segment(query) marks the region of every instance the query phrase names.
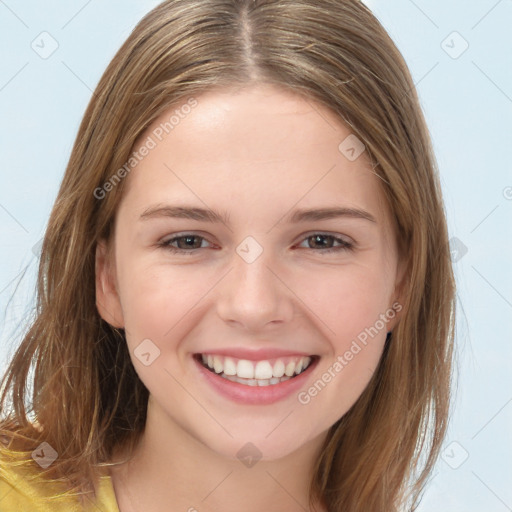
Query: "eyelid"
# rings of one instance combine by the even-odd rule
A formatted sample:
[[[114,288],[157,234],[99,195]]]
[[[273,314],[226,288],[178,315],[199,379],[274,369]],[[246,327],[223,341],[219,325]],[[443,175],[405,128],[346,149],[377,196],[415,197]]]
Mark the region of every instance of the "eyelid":
[[[334,247],[322,249],[304,248],[315,253],[319,253],[323,254],[330,253],[339,253],[343,251],[352,251],[356,249],[356,244],[354,240],[341,234],[321,231],[314,231],[302,235],[298,243],[303,243],[307,241],[307,239],[316,235],[321,236],[330,237],[336,242],[340,243],[340,245]]]
[[[195,237],[202,239],[213,245],[214,245],[209,239],[209,238],[200,232],[187,231],[183,232],[173,233],[169,238],[165,238],[158,242],[158,246],[162,246],[165,248],[172,248],[169,244],[177,239],[184,238],[188,236]],[[186,252],[192,252],[198,249],[192,249],[188,251],[175,248],[173,248],[177,251]]]
[[[312,252],[323,253],[328,253],[346,251],[353,251],[356,247],[356,242],[351,238],[345,235],[323,231],[313,231],[302,234],[298,240],[294,245],[307,242],[307,239],[316,235],[321,236],[330,237],[336,242],[340,243],[340,245],[329,248],[319,249],[304,247],[302,248]],[[204,249],[207,247],[192,248],[188,250],[174,247],[170,244],[177,240],[188,236],[199,238],[211,244],[213,243],[205,236],[197,232],[186,231],[172,234],[170,238],[164,239],[158,243],[159,246],[170,251],[170,252],[178,254],[186,254],[191,255],[196,253],[200,249]]]
[[[299,241],[301,241],[315,235],[327,236],[341,241],[348,244],[354,245],[356,244],[355,240],[347,235],[339,233],[327,231],[318,230],[314,230],[300,235]]]

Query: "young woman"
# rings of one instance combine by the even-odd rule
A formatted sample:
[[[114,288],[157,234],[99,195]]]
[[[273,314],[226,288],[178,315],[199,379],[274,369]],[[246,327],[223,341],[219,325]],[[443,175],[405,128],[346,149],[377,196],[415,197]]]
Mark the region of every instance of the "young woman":
[[[39,274],[37,315],[4,376],[1,401],[0,502],[1,510],[202,511],[248,511],[389,512],[414,509],[438,455],[448,416],[454,317],[454,285],[441,192],[429,136],[411,77],[403,58],[378,21],[361,2],[353,0],[167,0],[141,20],[106,70],[86,112],[44,237]]]

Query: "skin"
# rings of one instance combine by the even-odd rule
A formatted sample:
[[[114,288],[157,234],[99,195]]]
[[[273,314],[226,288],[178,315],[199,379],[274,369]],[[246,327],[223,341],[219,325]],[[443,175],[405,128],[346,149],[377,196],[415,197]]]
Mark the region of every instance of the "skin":
[[[307,389],[345,353],[360,333],[370,326],[398,300],[402,274],[392,222],[379,181],[365,153],[351,162],[337,147],[352,132],[331,112],[310,100],[268,84],[257,84],[235,92],[224,90],[209,91],[197,97],[198,105],[130,172],[115,221],[112,259],[108,259],[105,242],[97,247],[97,306],[102,317],[115,327],[124,327],[134,367],[150,393],[146,429],[132,461],[110,470],[121,512],[144,511],[297,511],[308,510],[308,490],[312,468],[328,430],[359,398],[379,363],[386,336],[400,318],[398,313],[308,404],[300,404],[296,393],[272,405],[243,405],[224,398],[200,379],[191,354],[221,347],[280,347],[318,355],[322,358],[302,389]],[[229,225],[168,217],[141,221],[140,214],[155,204],[187,205],[225,211],[229,216]],[[336,206],[361,209],[371,214],[376,220],[347,217],[290,224],[285,217],[297,208],[321,208]],[[197,235],[194,252],[175,254],[157,244],[184,233]],[[323,244],[307,238],[320,232],[354,243],[354,249],[323,253]],[[252,264],[241,258],[235,248],[249,235],[264,249]],[[149,339],[160,349],[160,355],[147,367],[133,353],[143,339]],[[262,459],[249,469],[235,455],[249,441],[262,453]],[[176,109],[175,105],[144,134],[144,138]],[[328,237],[322,241],[327,248],[341,245]]]

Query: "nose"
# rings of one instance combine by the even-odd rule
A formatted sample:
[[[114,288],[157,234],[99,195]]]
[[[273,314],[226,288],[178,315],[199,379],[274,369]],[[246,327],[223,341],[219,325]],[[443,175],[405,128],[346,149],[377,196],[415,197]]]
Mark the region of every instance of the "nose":
[[[278,266],[272,263],[267,255],[267,250],[263,252],[255,261],[248,263],[236,253],[233,256],[232,269],[221,282],[218,290],[217,301],[217,312],[220,318],[227,323],[235,325],[252,332],[258,332],[289,322],[293,316],[293,293],[286,284],[286,280],[280,274]]]

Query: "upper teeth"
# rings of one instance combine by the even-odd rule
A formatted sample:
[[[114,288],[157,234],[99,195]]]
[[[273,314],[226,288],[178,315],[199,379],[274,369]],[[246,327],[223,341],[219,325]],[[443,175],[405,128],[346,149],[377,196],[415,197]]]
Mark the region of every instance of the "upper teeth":
[[[269,360],[253,361],[215,355],[209,355],[202,354],[202,362],[217,373],[223,373],[228,376],[236,376],[247,379],[256,379],[260,380],[283,377],[285,375],[289,377],[300,373],[307,368],[311,361],[311,356],[300,357],[300,356],[280,358],[273,360]]]

